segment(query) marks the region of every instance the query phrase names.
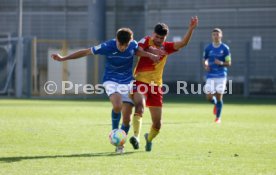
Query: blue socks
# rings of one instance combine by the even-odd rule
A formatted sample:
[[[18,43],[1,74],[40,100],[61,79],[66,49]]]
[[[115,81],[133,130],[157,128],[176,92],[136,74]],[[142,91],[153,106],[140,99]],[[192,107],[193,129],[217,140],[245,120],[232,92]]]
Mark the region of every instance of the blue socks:
[[[123,129],[128,136],[129,128],[130,130],[130,125],[126,126],[122,123],[121,127],[122,131]]]
[[[112,118],[112,130],[120,128],[119,127],[119,125],[121,117],[121,112],[119,113],[115,113],[112,109],[112,116],[111,114]]]
[[[112,109],[112,130],[120,128],[119,127],[121,116],[121,112],[119,113],[115,113]],[[125,131],[126,134],[128,134],[130,127],[130,125],[126,126],[122,123],[121,128],[121,129]]]
[[[219,118],[220,118],[223,105],[223,101],[218,101],[216,105],[217,112],[216,117]]]
[[[210,102],[215,105],[217,104],[217,100],[215,96],[214,95]]]
[[[220,118],[223,105],[223,101],[217,101],[216,97],[214,95],[213,98],[209,101],[213,104],[216,105],[216,117],[219,118]]]

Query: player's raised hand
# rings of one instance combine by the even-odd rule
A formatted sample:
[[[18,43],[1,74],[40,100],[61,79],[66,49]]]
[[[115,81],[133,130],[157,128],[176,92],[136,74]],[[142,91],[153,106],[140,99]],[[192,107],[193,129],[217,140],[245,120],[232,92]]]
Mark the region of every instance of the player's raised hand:
[[[59,61],[65,61],[61,55],[57,54],[52,54],[51,56],[54,60]]]
[[[198,23],[198,21],[199,21],[197,16],[193,16],[195,17],[191,17],[190,23],[190,27],[193,29],[197,27]]]

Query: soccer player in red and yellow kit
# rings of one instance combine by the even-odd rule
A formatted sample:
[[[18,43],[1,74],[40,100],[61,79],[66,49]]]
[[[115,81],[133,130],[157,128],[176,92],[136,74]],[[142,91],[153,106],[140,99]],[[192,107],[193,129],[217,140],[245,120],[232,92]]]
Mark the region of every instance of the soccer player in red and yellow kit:
[[[145,150],[147,151],[151,151],[152,145],[152,141],[158,134],[161,127],[162,109],[163,94],[162,93],[162,77],[165,64],[167,60],[167,56],[173,53],[186,46],[191,38],[192,34],[198,23],[198,18],[196,16],[191,18],[188,30],[182,40],[177,42],[167,42],[165,41],[169,31],[169,29],[167,25],[163,23],[158,23],[155,27],[152,36],[146,36],[138,42],[139,46],[145,50],[155,54],[162,55],[159,62],[155,63],[149,59],[145,57],[140,57],[138,62],[134,71],[134,77],[136,81],[133,83],[133,87],[131,96],[135,105],[135,113],[132,120],[134,135],[130,138],[130,142],[134,149],[139,149],[139,139],[142,121],[142,117],[144,110],[145,103],[149,108],[152,120],[152,125],[150,129],[150,132],[145,134],[146,143]]]

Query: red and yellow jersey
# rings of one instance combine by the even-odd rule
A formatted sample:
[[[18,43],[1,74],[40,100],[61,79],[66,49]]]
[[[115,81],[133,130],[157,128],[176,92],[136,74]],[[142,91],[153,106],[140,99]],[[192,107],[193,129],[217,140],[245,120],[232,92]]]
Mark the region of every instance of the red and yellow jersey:
[[[161,58],[160,59],[159,63],[155,63],[150,59],[146,57],[140,57],[136,65],[134,72],[134,76],[135,80],[146,83],[151,84],[153,81],[153,83],[159,85],[157,86],[162,86],[162,79],[164,67],[166,63],[168,54],[166,55]],[[148,36],[139,41],[138,45],[144,49],[146,49],[150,47],[156,47],[153,42],[152,38]],[[178,51],[174,49],[174,43],[172,42],[163,42],[162,46],[158,49],[162,49],[165,51],[169,54]]]

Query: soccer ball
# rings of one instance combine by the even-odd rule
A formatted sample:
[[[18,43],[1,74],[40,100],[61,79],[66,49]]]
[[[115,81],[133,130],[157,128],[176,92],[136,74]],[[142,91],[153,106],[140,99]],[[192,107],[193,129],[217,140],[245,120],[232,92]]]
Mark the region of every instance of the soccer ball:
[[[124,130],[120,129],[116,129],[112,130],[109,134],[109,139],[111,144],[115,146],[121,146],[126,142],[127,136]]]

